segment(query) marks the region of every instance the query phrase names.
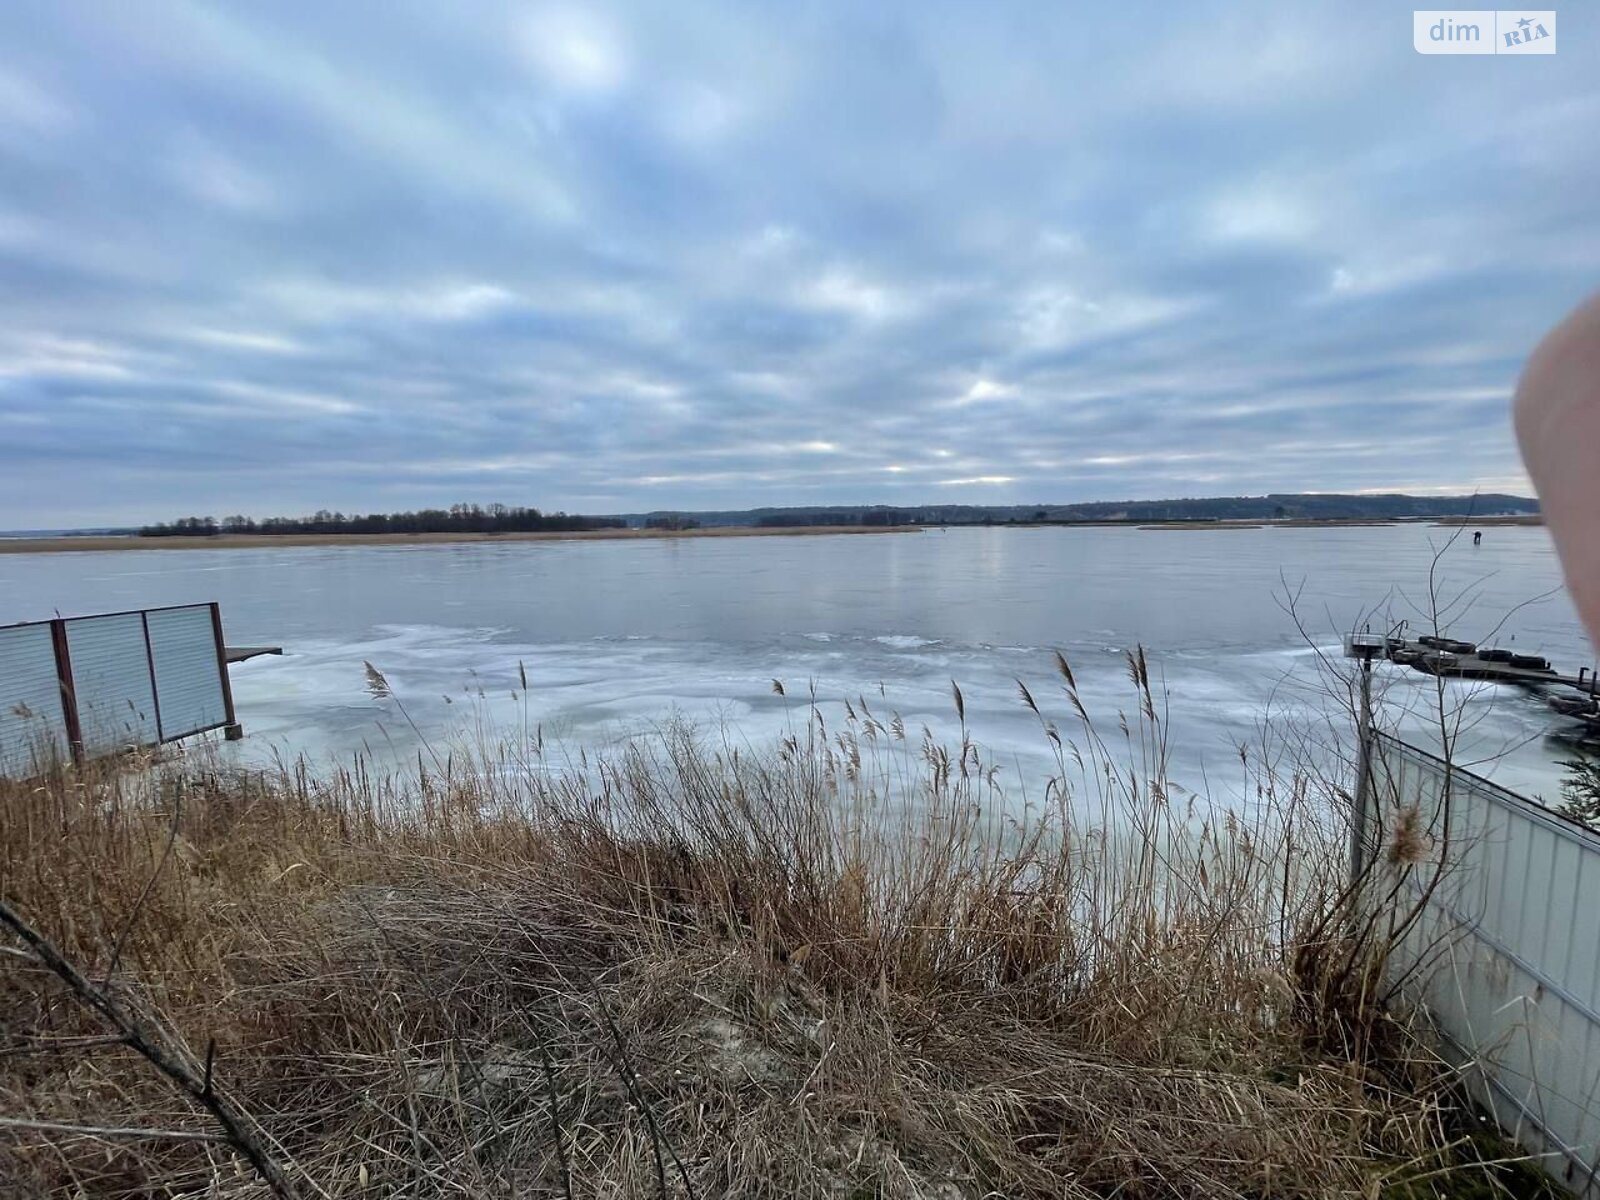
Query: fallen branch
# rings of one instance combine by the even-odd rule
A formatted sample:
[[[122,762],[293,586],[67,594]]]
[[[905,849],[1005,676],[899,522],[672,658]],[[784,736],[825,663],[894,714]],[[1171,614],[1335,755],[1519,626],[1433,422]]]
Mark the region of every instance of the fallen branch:
[[[248,1116],[212,1088],[209,1077],[203,1077],[157,1032],[148,1029],[116,1003],[106,989],[96,985],[5,901],[0,899],[0,923],[8,928],[25,944],[37,960],[61,979],[83,1004],[92,1009],[120,1032],[127,1044],[171,1080],[215,1119],[224,1132],[221,1139],[246,1157],[278,1200],[298,1200],[298,1192],[285,1170],[266,1148],[266,1136]]]

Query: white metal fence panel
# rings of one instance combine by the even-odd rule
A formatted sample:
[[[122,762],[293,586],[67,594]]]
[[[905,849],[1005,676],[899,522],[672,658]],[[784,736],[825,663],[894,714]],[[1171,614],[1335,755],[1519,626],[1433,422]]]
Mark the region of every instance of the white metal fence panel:
[[[169,740],[226,725],[228,718],[222,675],[224,668],[219,662],[211,606],[202,605],[151,611],[146,614],[151,649],[162,740]]]
[[[1582,1197],[1600,1197],[1600,941],[1600,836],[1494,784],[1381,733],[1371,743],[1369,854],[1375,854],[1373,880],[1379,895],[1394,895],[1392,909],[1401,935],[1390,973],[1407,997],[1421,1003],[1468,1071],[1479,1098],[1505,1129]]]
[[[75,619],[65,623],[84,753],[93,756],[161,741],[149,656],[145,638],[143,614],[137,612]]]
[[[47,623],[0,628],[0,777],[28,775],[35,768],[65,757],[69,752],[64,712],[51,630]]]
[[[0,627],[0,777],[21,776],[68,756],[77,760],[172,740],[223,727],[231,739],[243,733],[235,722],[217,606],[200,604]]]

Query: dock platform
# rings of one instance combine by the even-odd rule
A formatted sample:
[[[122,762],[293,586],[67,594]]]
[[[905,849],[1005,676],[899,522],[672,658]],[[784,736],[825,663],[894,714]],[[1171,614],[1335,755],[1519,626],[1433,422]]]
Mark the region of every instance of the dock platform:
[[[230,647],[225,647],[224,655],[226,663],[230,665],[260,656],[281,656],[284,652],[282,647],[267,646],[263,647],[250,646],[246,647]]]
[[[1586,668],[1573,675],[1563,674],[1541,656],[1522,654],[1440,636],[1428,636],[1412,639],[1399,636],[1362,633],[1346,637],[1345,656],[1367,661],[1384,660],[1428,675],[1509,685],[1544,694],[1555,689],[1559,694],[1547,697],[1550,708],[1558,714],[1582,722],[1592,732],[1600,735],[1600,673]]]

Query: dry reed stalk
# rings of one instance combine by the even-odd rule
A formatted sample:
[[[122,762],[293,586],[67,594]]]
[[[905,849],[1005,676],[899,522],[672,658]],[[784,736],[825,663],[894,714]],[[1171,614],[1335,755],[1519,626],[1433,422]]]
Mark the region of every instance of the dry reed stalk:
[[[214,1039],[232,1089],[321,1194],[511,1196],[1369,1197],[1385,1180],[1438,1168],[1449,1147],[1450,1082],[1412,1038],[1326,970],[1369,961],[1344,944],[1341,832],[1306,782],[1266,780],[1250,817],[1173,798],[1148,663],[1130,659],[1137,714],[1121,755],[1097,735],[1064,657],[1055,665],[1075,737],[1059,734],[1046,689],[1018,683],[1059,764],[1040,801],[1008,806],[988,755],[966,732],[952,748],[857,699],[832,729],[815,704],[774,754],[717,747],[678,727],[568,770],[504,771],[502,764],[539,762],[543,743],[423,765],[413,780],[374,777],[360,764],[325,778],[295,767],[267,776],[191,764],[0,785],[0,893],[86,981],[119,950],[126,993],[196,1044]],[[26,1195],[118,1197],[187,1192],[241,1198],[260,1194],[252,1174],[209,1152],[197,1114],[114,1046],[83,1050],[97,1031],[49,974],[7,955],[0,978],[7,1042],[0,1050],[0,1107],[19,1116],[0,1132],[0,1182]],[[194,1133],[165,1141],[51,1131],[66,1125]]]

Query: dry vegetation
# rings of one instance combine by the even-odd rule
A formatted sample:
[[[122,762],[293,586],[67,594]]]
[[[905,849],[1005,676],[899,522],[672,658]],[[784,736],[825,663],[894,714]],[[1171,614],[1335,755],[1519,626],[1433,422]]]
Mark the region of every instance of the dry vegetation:
[[[1063,661],[1056,697],[1020,695],[1059,754],[1059,771],[1028,808],[1004,799],[964,724],[950,748],[857,700],[840,729],[797,700],[791,735],[768,756],[715,747],[676,729],[598,761],[555,764],[535,735],[492,756],[427,763],[411,781],[227,771],[198,761],[0,785],[0,893],[14,930],[0,945],[0,1191],[11,1197],[303,1196],[910,1197],[1348,1197],[1448,1195],[1463,1176],[1492,1187],[1487,1169],[1455,1165],[1459,1113],[1446,1075],[1367,999],[1377,949],[1347,936],[1337,798],[1300,781],[1262,781],[1249,819],[1216,814],[1165,786],[1160,727],[1141,656],[1132,660],[1137,702],[1110,746],[1095,735]]]

